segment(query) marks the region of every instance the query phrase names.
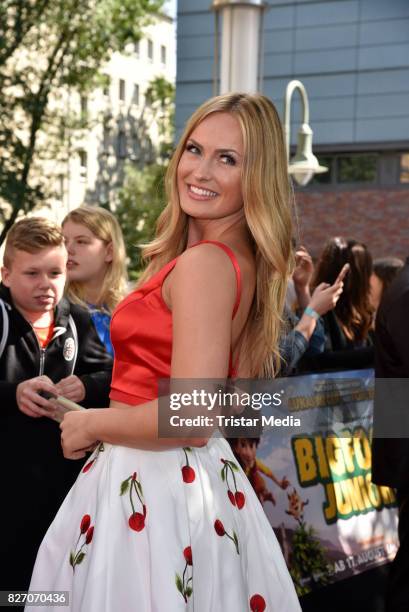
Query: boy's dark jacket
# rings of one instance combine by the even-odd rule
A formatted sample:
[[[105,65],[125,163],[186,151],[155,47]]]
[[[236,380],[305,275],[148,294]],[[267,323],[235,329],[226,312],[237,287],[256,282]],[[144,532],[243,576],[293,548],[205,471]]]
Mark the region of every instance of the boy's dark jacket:
[[[111,379],[112,361],[99,339],[87,310],[62,298],[55,311],[54,336],[44,352],[43,372],[40,372],[42,358],[40,348],[34,330],[14,306],[8,289],[0,284],[0,297],[5,305],[9,322],[9,328],[6,345],[0,359],[0,466],[2,478],[2,491],[1,518],[4,526],[2,550],[7,560],[0,583],[0,589],[26,589],[39,544],[60,505],[74,482],[84,462],[67,460],[62,455],[59,424],[47,418],[33,418],[25,415],[18,409],[16,401],[16,389],[19,382],[44,374],[56,383],[62,378],[75,373],[82,381],[86,390],[86,398],[82,405],[89,407],[103,407],[109,405],[108,397]],[[0,340],[3,332],[3,316],[0,312]]]

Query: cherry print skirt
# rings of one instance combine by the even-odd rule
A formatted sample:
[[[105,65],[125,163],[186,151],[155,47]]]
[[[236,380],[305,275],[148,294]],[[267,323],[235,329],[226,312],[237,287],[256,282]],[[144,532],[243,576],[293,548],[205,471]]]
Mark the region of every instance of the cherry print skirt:
[[[63,609],[75,612],[236,612],[301,612],[297,596],[275,535],[248,480],[237,463],[227,442],[220,438],[212,438],[206,447],[178,449],[160,452],[141,451],[102,443],[88,460],[52,523],[39,550],[30,587],[31,591],[69,591],[69,606]],[[26,610],[37,610],[34,605]]]

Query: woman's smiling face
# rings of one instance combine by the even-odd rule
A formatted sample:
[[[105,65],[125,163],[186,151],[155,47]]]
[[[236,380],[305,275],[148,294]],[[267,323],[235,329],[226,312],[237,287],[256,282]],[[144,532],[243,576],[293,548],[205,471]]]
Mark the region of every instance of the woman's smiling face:
[[[212,219],[225,218],[235,214],[243,208],[243,202],[241,174],[242,170],[244,150],[242,134],[238,121],[233,115],[225,112],[215,112],[206,117],[192,132],[186,143],[185,149],[180,159],[177,171],[177,182],[181,208],[187,215],[199,219]]]

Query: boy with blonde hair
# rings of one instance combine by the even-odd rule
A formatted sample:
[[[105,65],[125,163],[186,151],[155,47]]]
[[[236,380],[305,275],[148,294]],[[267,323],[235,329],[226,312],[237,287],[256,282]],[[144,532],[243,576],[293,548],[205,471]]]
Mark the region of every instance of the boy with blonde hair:
[[[25,218],[13,225],[7,236],[4,254],[0,290],[0,389],[2,400],[0,415],[2,438],[0,454],[3,487],[2,524],[8,526],[3,530],[2,549],[6,562],[1,577],[0,590],[27,590],[37,550],[43,536],[81,467],[80,462],[65,460],[61,451],[59,426],[53,419],[55,406],[47,398],[48,394],[58,394],[86,406],[107,406],[112,363],[97,335],[87,310],[71,303],[63,295],[66,277],[67,254],[61,229],[55,223],[42,218]]]

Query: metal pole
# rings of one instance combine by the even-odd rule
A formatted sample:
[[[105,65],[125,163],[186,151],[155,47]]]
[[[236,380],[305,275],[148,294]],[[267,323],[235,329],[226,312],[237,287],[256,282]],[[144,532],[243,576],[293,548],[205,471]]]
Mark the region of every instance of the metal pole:
[[[226,93],[230,91],[238,91],[257,92],[259,85],[259,79],[261,75],[259,68],[261,49],[261,31],[262,23],[261,19],[265,8],[265,2],[261,0],[213,0],[211,8],[216,11],[215,30],[215,62],[218,69],[220,81],[219,93]],[[219,19],[221,23],[221,50],[219,63]]]

